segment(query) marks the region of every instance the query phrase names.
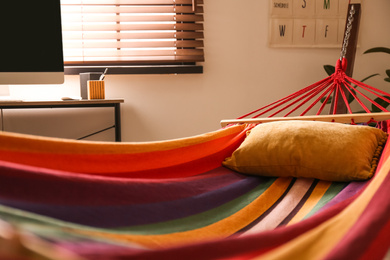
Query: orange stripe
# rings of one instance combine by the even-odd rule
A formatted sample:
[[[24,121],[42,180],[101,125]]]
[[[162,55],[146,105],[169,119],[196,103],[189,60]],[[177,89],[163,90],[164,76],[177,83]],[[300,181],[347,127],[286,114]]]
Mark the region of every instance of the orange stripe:
[[[0,149],[3,150],[36,153],[42,153],[40,152],[50,153],[91,154],[113,154],[124,153],[128,154],[152,152],[157,151],[170,150],[182,147],[186,147],[206,142],[226,136],[237,134],[245,130],[248,127],[245,125],[236,125],[231,127],[195,136],[185,138],[153,142],[121,142],[123,143],[111,142],[79,141],[67,139],[44,137],[21,134],[5,132],[0,132]]]

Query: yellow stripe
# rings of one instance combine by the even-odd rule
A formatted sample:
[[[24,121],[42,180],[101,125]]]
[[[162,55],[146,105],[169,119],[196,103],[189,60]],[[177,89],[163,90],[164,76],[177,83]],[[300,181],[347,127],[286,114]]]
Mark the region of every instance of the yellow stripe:
[[[379,171],[377,175],[359,197],[341,212],[337,215],[313,229],[283,245],[256,259],[266,259],[272,260],[276,259],[281,260],[286,259],[323,259],[337,244],[354,225],[361,215],[390,170],[390,159],[388,159]]]
[[[313,209],[323,196],[330,186],[332,182],[326,181],[319,181],[309,197],[306,201],[303,206],[298,212],[290,221],[288,224],[289,225],[296,223],[300,221]]]
[[[291,178],[278,178],[266,191],[246,207],[232,215],[222,220],[205,227],[189,231],[160,235],[135,235],[117,234],[93,231],[81,230],[73,230],[74,232],[96,237],[101,237],[115,240],[135,243],[152,248],[173,246],[180,244],[191,243],[199,241],[204,241],[212,239],[228,237],[254,221],[278,200],[280,196],[282,196],[292,180]]]

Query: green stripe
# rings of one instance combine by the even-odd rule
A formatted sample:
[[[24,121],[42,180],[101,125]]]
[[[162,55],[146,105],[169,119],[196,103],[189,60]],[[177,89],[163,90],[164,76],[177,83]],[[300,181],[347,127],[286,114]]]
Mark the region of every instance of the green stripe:
[[[313,215],[322,208],[331,200],[341,192],[341,190],[348,184],[341,182],[332,182],[332,183],[329,187],[325,193],[319,201],[315,206],[304,218],[305,219],[306,219]]]

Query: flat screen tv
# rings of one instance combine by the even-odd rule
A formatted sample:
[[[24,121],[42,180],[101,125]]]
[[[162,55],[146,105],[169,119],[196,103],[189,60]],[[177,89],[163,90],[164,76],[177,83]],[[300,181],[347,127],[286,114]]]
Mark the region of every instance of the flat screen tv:
[[[64,82],[64,74],[61,21],[60,0],[1,0],[0,5],[0,84],[60,84]]]

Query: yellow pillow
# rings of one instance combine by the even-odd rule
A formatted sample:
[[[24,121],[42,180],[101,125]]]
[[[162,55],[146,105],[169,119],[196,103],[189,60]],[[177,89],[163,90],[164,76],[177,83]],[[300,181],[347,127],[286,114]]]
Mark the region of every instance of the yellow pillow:
[[[225,159],[222,165],[241,173],[265,176],[298,177],[314,178],[332,181],[366,180],[372,176],[376,167],[382,149],[388,135],[381,130],[373,127],[309,121],[283,121],[260,124],[253,128],[239,148],[235,150],[231,157]]]

